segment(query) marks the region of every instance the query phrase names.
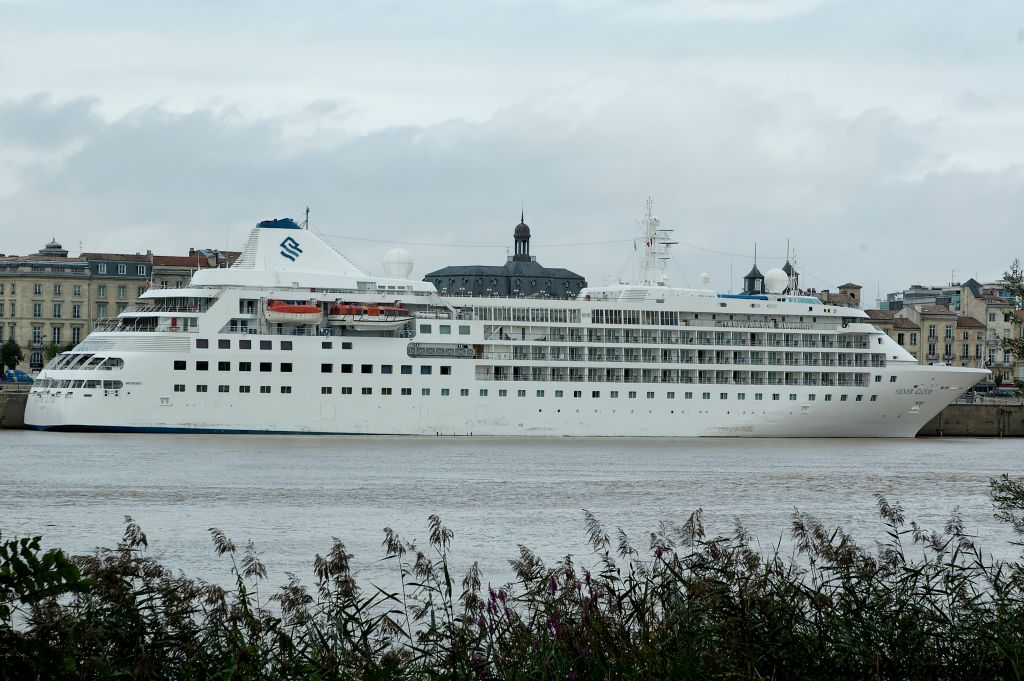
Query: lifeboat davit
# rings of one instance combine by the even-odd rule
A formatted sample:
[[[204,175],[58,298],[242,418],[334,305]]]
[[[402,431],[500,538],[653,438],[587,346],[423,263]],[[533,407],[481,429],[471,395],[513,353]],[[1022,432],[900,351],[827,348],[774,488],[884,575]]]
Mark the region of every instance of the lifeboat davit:
[[[413,318],[411,313],[403,307],[356,304],[336,304],[330,308],[327,319],[330,324],[349,327],[358,330],[390,330],[400,328]]]
[[[320,322],[322,318],[322,310],[318,305],[289,303],[281,301],[271,301],[268,305],[265,314],[267,321],[274,323],[288,323],[315,324]]]

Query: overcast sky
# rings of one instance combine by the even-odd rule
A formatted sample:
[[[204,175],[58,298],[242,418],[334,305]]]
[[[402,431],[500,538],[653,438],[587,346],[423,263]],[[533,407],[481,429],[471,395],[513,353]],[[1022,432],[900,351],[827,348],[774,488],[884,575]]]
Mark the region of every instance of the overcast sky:
[[[720,291],[738,288],[757,244],[761,270],[782,264],[789,239],[806,287],[831,288],[850,280],[864,285],[865,299],[913,284],[996,278],[1024,251],[1024,5],[1020,0],[855,0],[633,0],[365,2],[169,2],[0,1],[0,253],[34,253],[53,235],[71,250],[184,254],[190,246],[240,249],[251,226],[260,219],[311,214],[311,224],[365,269],[379,272],[383,253],[399,242],[415,255],[415,276],[446,265],[503,263],[523,204],[533,235],[531,252],[545,265],[571,268],[597,284],[633,277],[636,267],[631,240],[647,196],[679,242],[670,272],[674,285],[699,285],[702,271]]]

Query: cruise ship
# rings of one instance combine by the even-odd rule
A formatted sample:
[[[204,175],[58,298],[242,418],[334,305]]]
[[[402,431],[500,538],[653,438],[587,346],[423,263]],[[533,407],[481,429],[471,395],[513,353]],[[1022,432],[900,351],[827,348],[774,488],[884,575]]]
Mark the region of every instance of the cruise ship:
[[[449,295],[428,282],[408,279],[413,265],[406,252],[395,248],[385,262],[386,277],[363,272],[318,234],[289,220],[264,221],[254,228],[233,267],[197,271],[186,288],[150,288],[136,305],[101,323],[75,349],[59,354],[42,370],[29,395],[24,421],[37,429],[168,432],[541,436],[912,437],[936,414],[990,372],[982,369],[923,365],[873,325],[860,309],[829,304],[792,288],[782,269],[767,272],[763,293],[736,295],[669,287],[664,267],[671,241],[649,209],[642,222],[642,274],[638,283],[587,287],[563,296],[514,297]]]

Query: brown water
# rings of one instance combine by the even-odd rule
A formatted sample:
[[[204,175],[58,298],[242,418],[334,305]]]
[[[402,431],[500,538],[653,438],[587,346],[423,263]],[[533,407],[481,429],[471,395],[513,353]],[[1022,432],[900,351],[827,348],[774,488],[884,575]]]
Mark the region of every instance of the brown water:
[[[903,504],[908,518],[939,530],[957,505],[984,550],[1004,559],[1018,555],[1008,528],[994,519],[986,482],[1001,473],[1024,475],[1024,441],[963,439],[860,440],[398,438],[89,434],[3,431],[0,449],[0,529],[5,536],[43,534],[47,543],[78,553],[117,543],[125,515],[132,515],[149,535],[151,553],[190,575],[226,583],[227,560],[215,558],[207,529],[216,525],[240,545],[250,538],[262,552],[274,585],[284,583],[286,571],[309,576],[313,554],[328,550],[333,536],[345,542],[364,581],[392,583],[393,566],[381,562],[382,528],[390,526],[409,539],[426,539],[426,516],[436,512],[455,532],[456,566],[479,560],[487,578],[497,584],[511,577],[507,564],[522,543],[552,562],[571,552],[588,564],[581,509],[590,509],[611,528],[622,526],[641,547],[661,519],[680,523],[695,509],[704,508],[709,535],[729,534],[737,517],[763,545],[788,544],[790,518],[795,507],[850,530],[866,546],[883,537],[873,494],[880,493]]]

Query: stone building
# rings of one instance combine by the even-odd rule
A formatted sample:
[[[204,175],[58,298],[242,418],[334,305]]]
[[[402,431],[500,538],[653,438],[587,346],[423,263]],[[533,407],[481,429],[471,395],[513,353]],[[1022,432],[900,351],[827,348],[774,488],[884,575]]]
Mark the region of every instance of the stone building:
[[[134,304],[150,285],[179,286],[187,283],[192,271],[203,267],[224,266],[232,262],[237,253],[222,253],[215,251],[191,251],[188,257],[156,256],[149,252],[144,254],[85,253],[73,258],[55,239],[36,253],[23,256],[0,256],[0,343],[13,336],[21,347],[26,360],[18,367],[29,372],[43,367],[46,347],[54,345],[58,348],[77,343],[84,339],[99,320],[114,316]]]
[[[529,252],[530,230],[521,217],[521,221],[514,229],[515,254],[508,257],[505,264],[497,266],[479,265],[449,266],[427,274],[423,280],[433,283],[440,293],[450,295],[531,297],[571,297],[580,292],[587,284],[583,277],[567,269],[542,267]]]

